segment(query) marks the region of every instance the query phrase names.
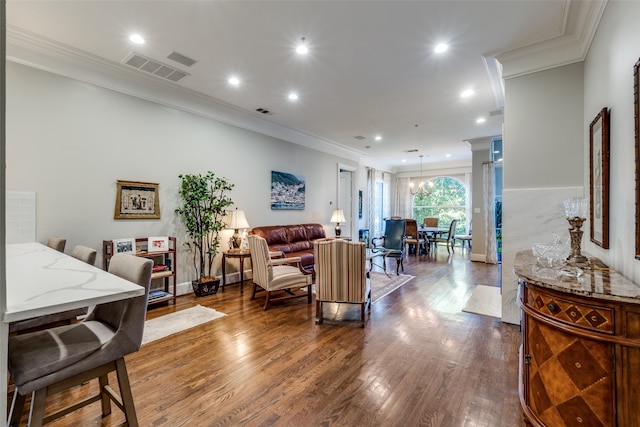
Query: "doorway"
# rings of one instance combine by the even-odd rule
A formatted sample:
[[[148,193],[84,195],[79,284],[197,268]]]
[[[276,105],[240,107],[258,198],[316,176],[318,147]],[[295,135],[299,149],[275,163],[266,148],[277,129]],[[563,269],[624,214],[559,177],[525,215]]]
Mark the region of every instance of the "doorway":
[[[354,222],[354,212],[356,212],[354,194],[354,176],[355,168],[348,166],[338,164],[338,176],[337,203],[334,209],[342,209],[346,220],[345,224],[340,224],[340,226],[343,231],[342,235],[345,237],[349,237],[354,238],[354,230],[353,226]]]

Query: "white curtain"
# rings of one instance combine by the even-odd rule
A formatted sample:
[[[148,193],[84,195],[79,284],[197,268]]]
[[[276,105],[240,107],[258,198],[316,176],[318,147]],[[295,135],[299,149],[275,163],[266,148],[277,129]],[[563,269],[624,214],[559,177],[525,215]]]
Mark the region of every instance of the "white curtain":
[[[473,215],[472,210],[472,173],[468,171],[465,175],[466,200],[465,202],[466,208],[466,216],[467,220],[466,229],[466,234],[470,234]]]
[[[496,238],[495,217],[495,201],[494,166],[493,162],[483,163],[483,187],[484,209],[485,229],[486,251],[486,263],[494,264],[498,263]]]
[[[387,172],[382,172],[383,192],[383,218],[387,218],[391,216],[391,199],[390,195],[391,183],[391,174]]]
[[[412,207],[412,197],[410,193],[410,178],[398,177],[396,181],[395,203],[394,204],[393,215],[398,216],[402,218],[413,218]]]
[[[373,168],[369,168],[367,171],[367,192],[368,208],[366,214],[366,226],[370,233],[370,237],[377,237],[377,232],[376,227],[375,216],[377,211],[376,208],[376,170]]]

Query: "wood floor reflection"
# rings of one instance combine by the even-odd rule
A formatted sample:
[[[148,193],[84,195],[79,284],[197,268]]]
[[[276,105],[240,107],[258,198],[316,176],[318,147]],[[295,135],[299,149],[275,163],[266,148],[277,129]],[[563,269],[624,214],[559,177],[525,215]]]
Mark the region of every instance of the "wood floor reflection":
[[[214,295],[197,298],[192,296],[180,297],[177,304],[151,309],[147,316],[151,318],[198,304],[224,312],[226,316],[190,330],[147,344],[137,353],[126,358],[140,426],[460,426],[513,427],[524,426],[517,391],[517,356],[520,339],[519,328],[493,318],[460,311],[476,284],[498,286],[501,267],[470,262],[468,253],[449,256],[443,246],[435,256],[407,256],[404,271],[417,277],[374,304],[363,328],[358,327],[358,306],[326,305],[324,325],[314,324],[315,304],[307,305],[305,299],[290,300],[263,312],[263,299],[250,300],[252,284],[247,280],[244,295],[240,296],[237,283]],[[113,426],[125,419],[115,407],[109,417],[101,420],[99,403],[55,421],[51,426]],[[83,395],[90,385],[64,395],[68,399]],[[56,406],[60,401],[50,400],[47,405]]]

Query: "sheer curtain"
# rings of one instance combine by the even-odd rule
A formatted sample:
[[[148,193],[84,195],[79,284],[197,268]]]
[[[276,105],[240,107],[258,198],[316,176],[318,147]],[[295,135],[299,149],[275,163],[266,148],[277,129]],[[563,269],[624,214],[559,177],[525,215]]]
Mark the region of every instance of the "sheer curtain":
[[[403,218],[413,218],[412,207],[412,197],[410,193],[410,178],[403,178],[401,177],[396,179],[396,188],[395,201],[394,205],[393,214],[399,216]]]
[[[486,263],[494,264],[498,264],[496,239],[495,216],[495,203],[494,166],[493,162],[485,162],[483,165],[483,189],[484,207],[485,229],[486,251]]]
[[[466,234],[470,234],[473,215],[472,210],[472,173],[468,171],[465,175],[466,199],[465,204],[466,202],[466,216],[467,220],[466,229]]]
[[[366,215],[366,225],[370,233],[370,237],[375,237],[377,232],[375,222],[375,218],[377,210],[376,207],[376,169],[370,167],[367,171],[367,191],[368,207]]]
[[[383,218],[391,217],[391,199],[390,195],[391,183],[391,174],[387,172],[382,172],[383,192]]]

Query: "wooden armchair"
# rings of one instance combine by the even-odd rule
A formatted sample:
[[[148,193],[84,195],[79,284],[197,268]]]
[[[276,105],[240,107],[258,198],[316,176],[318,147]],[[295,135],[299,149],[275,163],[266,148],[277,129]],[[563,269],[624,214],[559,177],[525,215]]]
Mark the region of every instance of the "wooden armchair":
[[[318,240],[314,242],[314,254],[316,277],[316,323],[321,324],[323,320],[323,302],[360,304],[361,308],[360,313],[361,327],[364,327],[365,308],[371,306],[371,288],[365,265],[366,251],[364,242],[350,242],[340,239]]]
[[[260,236],[254,235],[249,235],[248,238],[251,255],[254,289],[251,299],[254,300],[259,287],[266,291],[266,301],[264,307],[264,311],[268,310],[272,302],[279,301],[306,296],[310,305],[311,303],[311,293],[312,275],[308,272],[302,269],[300,257],[276,258],[271,257],[266,240]],[[272,299],[272,293],[277,291],[283,291],[286,295]],[[293,290],[298,290],[305,287],[308,289],[305,293],[297,293]]]

